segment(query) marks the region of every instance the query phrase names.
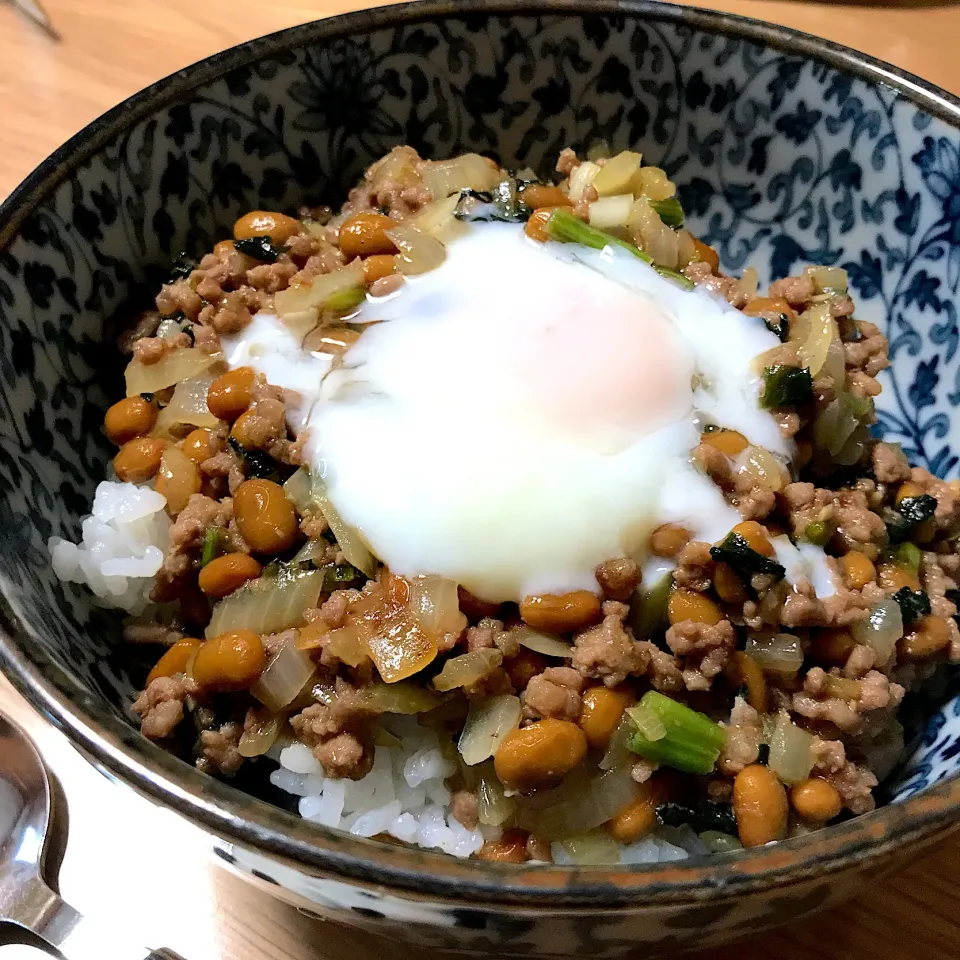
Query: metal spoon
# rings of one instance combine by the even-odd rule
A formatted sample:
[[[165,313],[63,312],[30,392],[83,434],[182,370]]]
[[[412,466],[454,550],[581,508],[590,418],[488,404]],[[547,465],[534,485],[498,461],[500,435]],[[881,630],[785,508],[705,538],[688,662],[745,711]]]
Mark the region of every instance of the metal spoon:
[[[151,960],[182,960],[177,954],[166,950],[153,951],[128,942],[107,924],[85,918],[61,899],[44,880],[47,869],[52,867],[48,839],[53,797],[46,767],[30,739],[16,726],[0,713],[0,924],[12,924],[36,934],[70,960],[106,960],[111,957]]]

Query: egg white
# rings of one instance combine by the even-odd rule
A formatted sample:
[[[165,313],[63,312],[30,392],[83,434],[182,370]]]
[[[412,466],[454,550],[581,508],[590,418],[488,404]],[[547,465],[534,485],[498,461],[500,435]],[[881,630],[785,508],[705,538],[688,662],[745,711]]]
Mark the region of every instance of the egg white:
[[[690,460],[704,423],[719,423],[788,459],[793,447],[758,401],[761,383],[753,361],[779,342],[762,324],[704,290],[685,291],[625,251],[533,242],[515,224],[475,223],[448,244],[446,262],[427,274],[409,279],[394,298],[365,303],[360,320],[373,323],[333,370],[328,356],[304,352],[275,316],[261,313],[243,333],[226,340],[225,349],[230,365],[249,364],[303,397],[290,426],[309,430],[304,462],[324,477],[329,497],[345,521],[358,529],[376,556],[399,575],[438,574],[452,579],[486,600],[517,600],[528,594],[597,588],[594,569],[604,560],[628,555],[644,561],[649,532],[662,522],[682,523],[699,539],[718,541],[741,517]]]

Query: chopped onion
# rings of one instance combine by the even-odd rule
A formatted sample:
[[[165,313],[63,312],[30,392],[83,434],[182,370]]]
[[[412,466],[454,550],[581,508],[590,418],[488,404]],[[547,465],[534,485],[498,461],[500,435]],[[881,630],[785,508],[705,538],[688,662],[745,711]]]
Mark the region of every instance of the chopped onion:
[[[780,491],[789,481],[789,475],[780,460],[768,450],[760,446],[749,445],[738,456],[735,462],[736,468],[739,473],[749,477],[758,484],[766,487],[774,492]]]
[[[290,562],[293,565],[312,562],[325,556],[329,544],[323,538],[308,540],[293,558]]]
[[[311,504],[311,482],[310,475],[306,468],[301,467],[282,485],[287,498],[294,504],[299,514],[304,514]]]
[[[376,746],[394,747],[401,747],[403,743],[402,739],[392,733],[380,724],[372,724],[372,731],[374,742]]]
[[[697,259],[698,255],[693,236],[686,230],[681,229],[677,231],[678,243],[678,269],[681,269]]]
[[[480,779],[477,791],[478,805],[478,818],[480,823],[489,826],[500,826],[510,819],[516,809],[516,802],[511,798],[506,797],[502,783],[492,770],[484,772]]]
[[[333,295],[352,290],[362,290],[364,286],[364,276],[361,262],[358,258],[348,265],[329,273],[318,276],[309,283],[295,285],[277,293],[274,298],[274,305],[278,317],[283,320],[289,315],[301,314],[305,311],[322,308]]]
[[[791,674],[799,670],[803,661],[803,651],[800,639],[796,636],[784,632],[771,637],[749,636],[746,643],[745,652],[759,664],[761,669],[773,672]]]
[[[593,178],[592,184],[597,191],[599,197],[603,198],[625,193],[632,194],[629,188],[632,180],[639,170],[642,159],[642,154],[629,151],[623,151],[610,159],[599,169]]]
[[[210,638],[232,630],[247,629],[259,634],[275,633],[300,624],[304,610],[316,605],[323,586],[324,574],[322,570],[288,570],[272,577],[262,576],[249,582],[216,604],[205,635]]]
[[[166,318],[160,322],[155,335],[158,338],[169,342],[175,340],[178,335],[183,332],[179,321],[172,318]]]
[[[864,454],[870,441],[871,435],[868,427],[864,424],[859,424],[842,448],[833,457],[836,464],[843,466],[850,466],[860,461]]]
[[[363,709],[374,714],[393,714],[410,715],[429,712],[441,705],[444,701],[439,695],[412,681],[401,681],[392,684],[375,683],[358,691],[355,695]]]
[[[447,660],[439,674],[433,679],[433,685],[438,691],[445,692],[457,688],[471,685],[486,677],[502,663],[502,653],[496,649],[479,649]]]
[[[608,770],[633,764],[637,757],[629,748],[629,742],[636,730],[635,723],[625,714],[620,721],[611,738],[606,752],[598,765],[601,770]]]
[[[848,276],[845,270],[837,267],[819,266],[809,266],[806,271],[813,281],[817,293],[833,292],[846,293],[848,286]]]
[[[704,831],[699,835],[700,839],[709,847],[711,852],[716,853],[721,853],[730,852],[742,849],[742,845],[736,836],[718,831]]]
[[[422,172],[422,178],[434,200],[439,200],[463,189],[471,189],[477,191],[490,191],[500,179],[500,171],[496,164],[478,154],[468,153],[451,160],[436,162],[425,165]]]
[[[857,642],[869,645],[876,652],[879,664],[885,664],[893,653],[897,642],[903,635],[903,624],[901,608],[897,602],[891,598],[885,598],[877,603],[870,611],[867,617],[854,623],[851,632]]]
[[[619,847],[609,832],[601,827],[587,833],[565,839],[560,843],[573,863],[579,865],[593,865],[616,864],[620,859]]]
[[[130,362],[125,370],[126,396],[132,396],[145,393],[152,394],[182,381],[195,378],[223,359],[222,352],[208,353],[196,348],[179,348],[167,352],[158,362],[146,365],[135,359]]]
[[[841,393],[823,408],[814,425],[813,437],[816,447],[834,456],[842,450],[859,424],[848,405],[844,404]]]
[[[448,633],[460,634],[466,626],[466,619],[459,609],[458,587],[454,581],[442,577],[430,575],[410,579],[409,607],[423,629],[441,636]]]
[[[818,303],[808,308],[795,323],[797,336],[792,330],[790,339],[797,341],[797,352],[801,366],[808,367],[812,377],[816,377],[825,364],[831,344],[839,336],[836,322],[833,318],[828,304]]]
[[[401,225],[384,232],[398,249],[397,262],[400,272],[406,275],[417,275],[425,273],[440,266],[446,258],[446,250],[441,242],[429,234],[423,233],[411,226]]]
[[[282,324],[300,341],[301,345],[307,348],[304,342],[307,336],[315,330],[319,323],[319,311],[316,307],[303,310],[290,312],[279,318]]]
[[[356,668],[365,661],[370,659],[366,646],[363,642],[358,628],[352,624],[347,624],[342,627],[332,630],[323,637],[322,646],[326,653],[335,657],[346,665]]]
[[[445,199],[437,200],[423,207],[416,216],[406,221],[407,226],[412,226],[423,233],[429,233],[444,226],[449,220],[454,219],[454,214],[460,201],[460,193],[455,193]]]
[[[155,484],[156,488],[166,499],[167,512],[172,516],[176,516],[187,504],[191,496],[201,491],[201,477],[197,465],[176,446],[170,444],[163,452]]]
[[[514,631],[517,639],[520,644],[528,649],[546,656],[567,659],[572,658],[574,651],[573,645],[553,635],[541,632],[527,626],[521,626]]]
[[[362,540],[358,531],[344,522],[327,496],[325,484],[319,474],[312,474],[311,480],[310,502],[321,511],[336,539],[341,551],[348,562],[369,577],[373,577],[377,569],[377,562],[373,555]]]
[[[640,169],[631,184],[634,193],[641,193],[651,201],[663,201],[676,195],[676,185],[668,178],[664,170],[658,167],[647,166]]]
[[[807,780],[814,763],[812,750],[813,736],[791,722],[786,712],[780,712],[777,717],[776,724],[769,743],[770,748],[768,766],[788,786]]]
[[[581,199],[586,188],[591,185],[601,168],[591,161],[584,161],[571,172],[567,193],[570,199],[575,203]]]
[[[216,378],[215,374],[208,372],[199,376],[178,383],[168,404],[160,411],[153,433],[162,436],[170,436],[169,430],[176,424],[190,424],[197,427],[211,428],[217,426],[219,420],[210,413],[207,404],[207,395],[211,384]]]
[[[372,180],[375,194],[384,185],[389,182],[395,187],[413,187],[423,182],[411,163],[409,153],[402,150],[388,154],[376,164]]]
[[[743,272],[740,281],[740,285],[743,291],[748,297],[752,298],[756,297],[759,281],[758,271],[753,267],[747,267]]]
[[[510,695],[500,695],[472,702],[457,746],[466,765],[473,766],[493,756],[504,737],[518,727],[521,716],[521,704],[518,697]]]
[[[250,693],[271,710],[278,711],[290,704],[314,675],[314,664],[307,654],[298,649],[294,642],[288,641],[274,655],[258,679],[250,688]]]
[[[585,782],[575,778],[555,789],[538,793],[536,806],[520,807],[516,819],[517,825],[548,841],[558,840],[583,834],[600,826],[617,815],[640,795],[640,786],[631,778],[629,768],[616,768],[592,777]]]
[[[632,194],[623,194],[619,195],[604,197],[589,204],[589,224],[602,230],[626,225],[629,219],[634,200]]]
[[[829,378],[838,389],[844,385],[846,376],[845,355],[842,341],[838,338],[832,341],[829,347],[822,371],[823,375]]]
[[[630,213],[629,226],[635,241],[639,247],[652,257],[656,265],[672,270],[677,269],[679,244],[677,232],[665,225],[646,197],[642,196],[635,200]]]
[[[267,753],[277,740],[281,725],[280,719],[276,714],[270,713],[258,717],[250,729],[245,729],[238,744],[238,752],[245,758],[257,757]]]

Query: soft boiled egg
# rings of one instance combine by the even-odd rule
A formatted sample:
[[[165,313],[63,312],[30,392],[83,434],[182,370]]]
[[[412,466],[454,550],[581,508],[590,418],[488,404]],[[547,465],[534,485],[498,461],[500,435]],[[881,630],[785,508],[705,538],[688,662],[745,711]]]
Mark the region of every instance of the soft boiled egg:
[[[531,241],[517,224],[471,223],[450,243],[442,266],[407,281],[391,298],[367,301],[359,319],[373,323],[334,367],[326,355],[304,352],[275,317],[260,313],[248,329],[224,344],[230,365],[250,364],[302,396],[291,427],[309,430],[304,462],[325,479],[328,497],[345,522],[356,528],[377,557],[399,575],[437,574],[455,581],[485,600],[500,601],[585,588],[596,591],[595,567],[607,559],[628,556],[643,560],[650,532],[662,522],[682,523],[699,539],[718,540],[740,519],[712,482],[695,469],[690,458],[705,422],[724,426],[786,458],[791,451],[772,417],[758,406],[761,384],[754,358],[779,344],[772,332],[706,291],[685,291],[625,251]]]

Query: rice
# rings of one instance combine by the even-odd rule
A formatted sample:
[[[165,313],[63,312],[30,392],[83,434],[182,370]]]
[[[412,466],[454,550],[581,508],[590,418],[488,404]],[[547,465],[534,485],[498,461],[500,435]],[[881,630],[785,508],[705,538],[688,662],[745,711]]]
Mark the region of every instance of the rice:
[[[302,743],[291,743],[271,753],[281,765],[270,774],[270,782],[276,787],[299,798],[298,809],[302,818],[366,838],[385,833],[399,840],[428,849],[435,848],[463,859],[480,850],[486,840],[499,838],[500,829],[488,827],[470,830],[457,822],[450,809],[451,794],[444,780],[455,773],[457,765],[444,754],[438,734],[408,717],[384,717],[382,726],[400,742],[395,745],[377,744],[372,771],[359,781],[327,778],[311,750]],[[689,826],[676,829],[663,827],[634,844],[620,845],[620,864],[638,864],[670,861],[710,853],[709,848]],[[573,863],[561,844],[555,842],[550,849],[556,864]]]
[[[480,829],[468,830],[452,816],[450,809],[451,794],[444,781],[456,771],[456,764],[446,756],[436,732],[418,725],[414,719],[406,717],[387,717],[382,721],[391,742],[377,744],[373,767],[365,777],[358,781],[327,778],[309,748],[299,743],[288,744],[279,753],[280,767],[270,774],[273,786],[299,797],[299,814],[307,820],[364,837],[385,833],[399,840],[425,848],[435,848],[457,857],[467,857],[480,850],[486,838]]]
[[[139,614],[146,606],[154,576],[161,566],[168,546],[170,521],[165,511],[166,498],[149,487],[113,481],[103,481],[97,487],[90,515],[84,518],[81,525],[81,542],[77,544],[58,537],[51,537],[48,542],[54,574],[61,580],[86,585],[105,606]]]

